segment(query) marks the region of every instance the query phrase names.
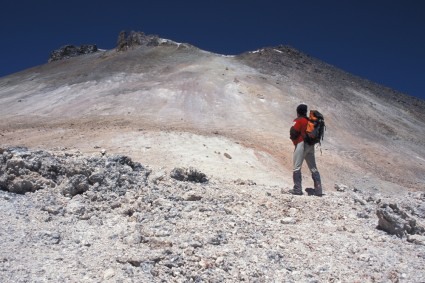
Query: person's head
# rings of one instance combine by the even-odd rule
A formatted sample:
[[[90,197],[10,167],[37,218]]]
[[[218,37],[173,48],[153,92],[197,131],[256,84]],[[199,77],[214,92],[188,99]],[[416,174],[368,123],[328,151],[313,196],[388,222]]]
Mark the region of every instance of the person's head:
[[[307,105],[305,104],[302,104],[298,105],[298,106],[296,110],[297,110],[297,115],[300,116],[306,116],[307,114]]]

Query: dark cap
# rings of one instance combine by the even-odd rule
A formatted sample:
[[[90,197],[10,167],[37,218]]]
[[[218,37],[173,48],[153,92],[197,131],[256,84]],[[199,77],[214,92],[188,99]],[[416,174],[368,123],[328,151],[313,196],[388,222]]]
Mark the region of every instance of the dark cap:
[[[298,105],[297,110],[297,114],[301,115],[302,116],[306,116],[307,114],[307,105],[303,104],[299,104],[301,105]]]

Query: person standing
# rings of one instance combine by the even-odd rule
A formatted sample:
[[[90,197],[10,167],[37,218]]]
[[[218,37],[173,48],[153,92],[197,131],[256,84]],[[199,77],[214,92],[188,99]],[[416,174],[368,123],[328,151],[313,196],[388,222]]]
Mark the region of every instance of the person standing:
[[[295,147],[293,154],[293,179],[294,185],[293,189],[289,191],[291,194],[298,195],[303,195],[302,186],[302,175],[301,170],[304,159],[305,160],[311,173],[314,184],[314,191],[305,191],[316,196],[323,196],[320,174],[316,165],[314,149],[314,145],[310,145],[304,141],[308,122],[307,113],[307,104],[300,104],[297,108],[297,118],[293,121],[293,125],[290,129],[290,137]]]

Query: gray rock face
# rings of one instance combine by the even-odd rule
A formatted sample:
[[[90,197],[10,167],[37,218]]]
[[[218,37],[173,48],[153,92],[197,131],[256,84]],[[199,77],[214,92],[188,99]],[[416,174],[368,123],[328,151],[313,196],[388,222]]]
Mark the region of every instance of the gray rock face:
[[[162,40],[159,36],[155,35],[148,35],[142,32],[130,31],[132,32],[121,31],[118,37],[116,49],[119,51],[124,51],[132,47],[143,46],[148,46],[171,45],[177,44],[170,40]]]
[[[70,45],[66,45],[64,46],[51,52],[48,62],[51,62],[70,58],[86,54],[94,53],[98,51],[98,49],[96,45],[84,45],[78,46]]]
[[[142,32],[138,32],[132,31],[128,33],[125,31],[121,31],[118,37],[117,44],[117,49],[118,51],[122,51],[127,49],[133,46],[139,46],[143,45],[148,46],[158,46],[159,44],[159,37],[155,35],[147,35]]]

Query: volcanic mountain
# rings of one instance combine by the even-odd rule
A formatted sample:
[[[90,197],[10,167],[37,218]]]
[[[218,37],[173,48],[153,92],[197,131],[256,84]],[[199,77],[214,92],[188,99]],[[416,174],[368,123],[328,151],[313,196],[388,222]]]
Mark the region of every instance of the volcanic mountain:
[[[425,102],[350,74],[286,46],[269,47],[233,56],[209,53],[194,46],[136,32],[120,34],[117,46],[114,50],[100,50],[94,45],[74,46],[68,45],[52,52],[48,63],[0,79],[0,279],[4,282],[425,282]],[[292,154],[294,147],[289,138],[289,131],[299,103],[305,103],[324,114],[327,129],[322,144],[316,151],[316,159],[323,183],[324,197],[296,196],[287,193],[292,184]],[[313,185],[306,165],[303,169],[303,188]]]
[[[24,146],[41,149],[70,148],[86,153],[104,152],[125,154],[142,163],[167,170],[177,166],[194,166],[210,176],[229,180],[248,179],[258,183],[271,184],[286,188],[292,185],[292,158],[293,146],[289,138],[289,130],[296,115],[295,109],[298,104],[305,103],[312,109],[318,110],[324,115],[327,129],[320,149],[316,151],[317,164],[322,175],[324,190],[332,190],[336,182],[363,189],[396,192],[402,189],[425,190],[425,102],[348,73],[288,46],[267,47],[233,56],[220,55],[202,50],[194,46],[140,33],[122,34],[116,49],[106,51],[93,48],[79,56],[57,59],[58,51],[51,62],[0,78],[0,146]],[[304,182],[308,186],[311,181],[307,168],[303,168]]]

